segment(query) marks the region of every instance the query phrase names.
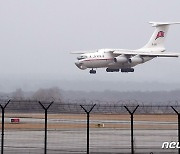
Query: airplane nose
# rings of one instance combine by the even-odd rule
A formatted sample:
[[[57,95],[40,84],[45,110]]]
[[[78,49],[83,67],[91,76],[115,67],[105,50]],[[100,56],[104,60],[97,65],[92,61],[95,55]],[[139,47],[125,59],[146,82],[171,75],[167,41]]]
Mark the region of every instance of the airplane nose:
[[[83,70],[87,68],[87,67],[84,66],[82,62],[76,61],[75,64],[78,68]]]
[[[79,61],[76,61],[75,64],[79,69],[81,65]]]

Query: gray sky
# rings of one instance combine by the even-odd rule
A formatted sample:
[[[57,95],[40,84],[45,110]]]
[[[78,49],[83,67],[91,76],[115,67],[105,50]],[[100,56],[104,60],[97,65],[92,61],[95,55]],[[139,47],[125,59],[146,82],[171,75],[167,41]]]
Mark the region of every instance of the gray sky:
[[[99,69],[96,75],[90,75],[88,70],[82,71],[77,68],[74,64],[77,55],[69,55],[70,51],[86,50],[102,48],[119,48],[136,49],[143,46],[149,39],[154,30],[148,23],[148,21],[180,21],[180,12],[179,8],[180,4],[179,0],[166,1],[162,0],[110,0],[34,0],[2,0],[0,3],[0,71],[0,86],[6,80],[14,82],[19,81],[27,82],[27,86],[34,83],[29,83],[28,80],[34,80],[43,81],[47,80],[75,81],[92,81],[96,81],[96,83],[101,80],[111,82],[121,81],[122,82],[157,82],[180,83],[180,59],[174,58],[161,58],[153,60],[142,65],[135,66],[135,73],[121,74],[123,73],[106,73],[104,69]],[[167,51],[180,52],[180,25],[175,25],[170,28],[166,42]]]

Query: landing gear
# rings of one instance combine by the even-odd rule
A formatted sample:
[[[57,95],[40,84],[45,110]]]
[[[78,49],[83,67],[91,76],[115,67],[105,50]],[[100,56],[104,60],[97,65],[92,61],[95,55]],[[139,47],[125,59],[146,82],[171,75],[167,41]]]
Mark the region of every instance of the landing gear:
[[[107,67],[106,72],[119,72],[119,69],[114,69],[108,68]]]
[[[132,68],[123,68],[122,67],[121,72],[134,72],[134,69]]]
[[[127,72],[125,73],[130,72],[134,72],[134,69],[132,68],[123,68],[122,67],[121,72]],[[119,69],[108,68],[107,67],[106,72],[119,72]]]
[[[96,70],[93,70],[93,69],[88,72],[91,74],[96,74]]]

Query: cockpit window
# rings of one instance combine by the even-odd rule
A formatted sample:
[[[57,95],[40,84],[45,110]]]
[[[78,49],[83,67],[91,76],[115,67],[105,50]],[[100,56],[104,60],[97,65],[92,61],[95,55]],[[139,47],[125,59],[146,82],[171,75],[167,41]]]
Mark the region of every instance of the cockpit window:
[[[76,58],[79,60],[86,59],[88,57],[83,55]]]

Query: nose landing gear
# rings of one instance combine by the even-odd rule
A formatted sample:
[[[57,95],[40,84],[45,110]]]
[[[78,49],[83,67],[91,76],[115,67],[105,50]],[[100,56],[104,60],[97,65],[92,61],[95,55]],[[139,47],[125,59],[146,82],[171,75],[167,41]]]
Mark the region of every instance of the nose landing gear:
[[[93,70],[93,69],[88,72],[91,74],[96,74],[96,70]]]

